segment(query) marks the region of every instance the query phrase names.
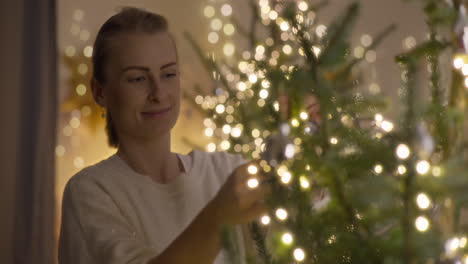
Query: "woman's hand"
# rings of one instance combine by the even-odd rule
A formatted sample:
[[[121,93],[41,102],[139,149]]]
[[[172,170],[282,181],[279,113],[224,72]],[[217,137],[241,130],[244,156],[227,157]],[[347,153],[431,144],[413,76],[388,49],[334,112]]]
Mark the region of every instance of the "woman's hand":
[[[268,183],[264,183],[265,177],[261,172],[261,166],[259,166],[258,161],[252,161],[235,169],[233,173],[229,177],[218,193],[212,201],[215,211],[216,218],[219,220],[221,225],[232,225],[246,223],[256,219],[267,211],[267,208],[264,202],[265,195],[269,192],[269,187]],[[258,171],[254,174],[249,173],[248,170],[249,166],[255,166]],[[248,180],[251,180],[250,184],[248,186]]]

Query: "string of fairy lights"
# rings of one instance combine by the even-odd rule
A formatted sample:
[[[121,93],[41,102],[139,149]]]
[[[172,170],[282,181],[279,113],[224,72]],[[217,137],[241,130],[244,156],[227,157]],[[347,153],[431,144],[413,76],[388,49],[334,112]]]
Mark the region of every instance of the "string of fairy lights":
[[[239,75],[222,68],[222,73],[233,88],[237,89],[236,98],[240,100],[256,97],[258,107],[265,107],[265,101],[270,95],[269,89],[270,83],[263,72],[256,71],[255,62],[267,61],[269,65],[276,66],[280,55],[294,56],[296,52],[300,56],[305,56],[302,48],[295,50],[291,43],[294,39],[293,29],[281,15],[279,5],[271,6],[269,0],[257,0],[262,24],[277,23],[281,31],[282,44],[278,50],[273,50],[270,54],[266,54],[266,47],[272,47],[274,43],[273,39],[269,37],[264,40],[263,44],[259,44],[251,51],[247,50],[240,52],[242,59],[236,65],[240,72],[248,77],[244,80]],[[217,117],[205,118],[203,123],[205,127],[204,134],[214,140],[206,145],[206,150],[210,152],[221,150],[226,151],[231,149],[235,151],[250,154],[254,159],[258,159],[265,148],[265,139],[271,135],[271,131],[254,128],[251,133],[253,144],[236,144],[231,147],[230,137],[239,138],[244,134],[243,126],[240,122],[236,123],[233,115],[236,108],[228,102],[226,93],[217,90],[215,96],[196,96],[195,100],[204,110],[214,109]],[[228,58],[233,56],[238,48],[233,39],[236,28],[229,20],[233,13],[233,7],[227,1],[221,2],[211,1],[204,9],[204,16],[209,19],[210,30],[207,39],[210,44],[222,47],[223,54]],[[400,143],[395,150],[395,155],[401,162],[393,174],[397,176],[404,176],[411,169],[415,171],[420,177],[440,177],[444,174],[442,168],[437,165],[437,159],[430,161],[426,155],[420,155],[419,151],[413,151],[406,143]],[[422,213],[414,218],[414,228],[420,232],[426,232],[432,226],[427,212],[434,206],[429,194],[420,192],[415,195],[414,202]],[[282,164],[275,168],[271,168],[265,161],[261,161],[260,166],[263,171],[267,172],[274,169],[282,184],[289,185],[292,181],[297,179],[301,188],[305,191],[310,190],[311,184],[308,178],[304,175],[293,177],[287,166]],[[373,50],[365,50],[373,44],[372,36],[365,34],[360,37],[360,44],[353,49],[354,58],[364,58],[369,64],[377,61],[377,52]],[[281,234],[281,242],[286,246],[293,247],[292,256],[296,262],[303,262],[306,258],[306,252],[298,245],[294,245],[294,234],[288,230]],[[392,132],[395,128],[393,122],[385,118],[380,112],[374,115],[375,138],[380,139],[386,133]],[[445,252],[448,257],[455,254],[458,249],[466,248],[467,242],[467,237],[462,235],[446,240]],[[306,20],[311,24],[315,23],[316,14],[310,9],[306,1],[296,1],[298,10],[297,18],[301,22]],[[265,215],[260,218],[260,223],[266,226],[272,222],[271,217],[275,217],[278,221],[285,221],[289,215],[286,209],[281,207],[274,210],[273,216]],[[468,56],[456,56],[453,62],[454,67],[462,72],[465,77],[465,84],[468,90]],[[288,129],[302,127],[301,122],[306,122],[309,118],[307,111],[303,111],[296,117],[290,117],[288,124]],[[248,188],[257,188],[260,183],[257,177],[259,169],[254,165],[249,165],[248,172],[251,176],[247,181]],[[300,152],[301,138],[295,138],[293,147],[284,155],[292,159],[295,154]],[[408,36],[403,41],[402,46],[404,50],[408,50],[416,46],[416,37]],[[315,26],[315,34],[319,37],[323,37],[327,33],[327,26],[320,24]],[[371,94],[379,94],[381,90],[380,85],[373,81],[368,87]],[[375,164],[373,172],[378,175],[386,172],[382,164]],[[430,141],[419,146],[429,153],[433,147]],[[250,88],[259,81],[262,88],[256,95]],[[226,123],[218,127],[214,119],[223,116]],[[336,137],[330,137],[330,144],[337,145],[340,139]],[[316,55],[320,54],[322,48],[313,46],[312,50]],[[350,122],[350,118],[344,115],[341,121],[345,124]],[[279,111],[279,101],[274,101],[274,111]],[[287,75],[288,65],[280,65]],[[464,263],[468,263],[468,255],[463,258]],[[414,159],[413,169],[408,168]],[[330,237],[331,242],[336,238]]]

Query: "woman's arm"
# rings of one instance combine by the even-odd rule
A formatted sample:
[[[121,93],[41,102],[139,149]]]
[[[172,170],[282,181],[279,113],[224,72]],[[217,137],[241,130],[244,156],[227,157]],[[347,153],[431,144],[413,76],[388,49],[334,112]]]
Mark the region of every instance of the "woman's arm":
[[[183,231],[179,237],[175,240],[159,255],[150,261],[149,264],[163,264],[198,263],[212,263],[221,248],[220,239],[220,234],[221,228],[225,225],[232,225],[244,223],[251,221],[259,216],[267,210],[262,200],[268,188],[264,187],[253,189],[247,188],[246,183],[249,176],[246,171],[249,164],[238,167],[228,179],[216,196],[199,214],[187,228]]]

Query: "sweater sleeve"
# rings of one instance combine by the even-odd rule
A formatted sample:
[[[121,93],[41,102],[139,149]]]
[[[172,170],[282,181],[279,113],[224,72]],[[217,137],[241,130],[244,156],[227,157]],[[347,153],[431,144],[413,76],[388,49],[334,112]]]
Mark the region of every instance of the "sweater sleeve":
[[[147,263],[158,254],[155,250],[146,246],[144,242],[128,223],[120,212],[118,207],[113,200],[99,184],[88,178],[74,176],[67,184],[64,193],[62,207],[62,220],[59,245],[59,264],[90,264],[94,263],[107,264],[142,264]]]

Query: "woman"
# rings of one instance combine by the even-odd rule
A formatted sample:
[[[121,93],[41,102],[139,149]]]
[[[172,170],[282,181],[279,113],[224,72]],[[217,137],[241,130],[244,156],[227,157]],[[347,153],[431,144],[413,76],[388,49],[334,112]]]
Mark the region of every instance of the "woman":
[[[99,31],[94,45],[92,90],[95,101],[106,110],[107,130],[110,145],[117,148],[116,154],[92,166],[85,168],[70,179],[66,186],[63,199],[62,222],[59,246],[59,262],[72,264],[161,263],[223,263],[220,244],[220,231],[223,226],[232,226],[256,219],[266,210],[262,200],[267,188],[261,185],[254,189],[247,188],[246,182],[249,177],[243,160],[238,156],[225,153],[207,153],[196,151],[184,156],[170,151],[171,131],[178,117],[181,97],[178,61],[174,40],[168,30],[167,22],[162,16],[134,8],[127,8],[106,21]]]

